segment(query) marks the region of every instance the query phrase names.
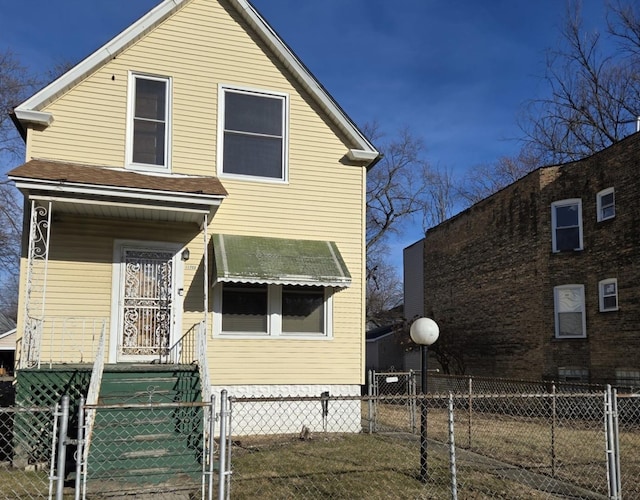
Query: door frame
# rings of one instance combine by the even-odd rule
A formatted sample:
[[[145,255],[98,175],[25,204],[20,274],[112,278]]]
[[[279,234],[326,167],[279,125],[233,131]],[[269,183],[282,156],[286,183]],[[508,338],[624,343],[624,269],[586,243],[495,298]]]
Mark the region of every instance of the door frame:
[[[183,262],[180,256],[184,246],[178,243],[170,242],[139,240],[126,240],[116,239],[114,242],[112,268],[112,278],[110,328],[110,336],[108,350],[108,363],[119,363],[136,362],[131,360],[118,360],[118,345],[121,341],[122,329],[122,300],[121,287],[123,258],[123,249],[161,251],[171,252],[173,265],[172,294],[172,314],[168,345],[172,345],[178,339],[182,324],[183,297],[179,290],[183,290]],[[149,362],[150,358],[141,355],[140,362]]]

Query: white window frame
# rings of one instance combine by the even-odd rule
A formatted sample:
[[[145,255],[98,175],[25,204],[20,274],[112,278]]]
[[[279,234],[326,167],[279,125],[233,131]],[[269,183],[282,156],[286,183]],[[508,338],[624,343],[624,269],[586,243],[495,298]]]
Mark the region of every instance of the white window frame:
[[[277,183],[288,183],[289,118],[289,94],[285,93],[268,90],[224,84],[220,84],[218,88],[218,109],[217,160],[217,175],[222,178]],[[232,92],[282,100],[282,178],[233,173],[228,173],[224,171],[224,144],[225,122],[225,112],[226,94]]]
[[[582,208],[582,202],[580,198],[576,198],[572,199],[569,199],[553,202],[551,206],[552,226],[552,247],[554,254],[563,251],[557,248],[557,238],[556,233],[557,229],[557,220],[556,209],[562,207],[577,205],[578,211],[579,246],[578,248],[574,248],[573,251],[579,251],[583,250],[583,231]]]
[[[329,340],[333,338],[333,301],[334,289],[330,287],[324,287],[324,333],[282,332],[282,285],[276,284],[268,285],[267,332],[222,332],[222,294],[224,283],[217,283],[213,289],[213,337],[220,338],[249,339],[263,338],[309,340]],[[227,284],[232,286],[233,282]]]
[[[126,152],[126,167],[135,170],[154,172],[171,172],[171,155],[172,103],[172,78],[164,76],[146,74],[132,71],[129,71],[127,113]],[[166,110],[165,111],[165,118],[164,165],[158,165],[133,162],[134,140],[134,127],[136,92],[136,81],[139,79],[144,79],[164,82],[166,94],[165,99]]]
[[[615,188],[611,187],[598,192],[596,197],[597,201],[597,221],[599,222],[612,219],[616,217],[615,210]],[[602,201],[603,197],[608,195],[613,193],[613,201],[612,205],[607,205],[603,206]],[[605,217],[602,210],[611,206],[613,207],[613,215]]]
[[[587,338],[586,325],[586,311],[585,300],[584,285],[580,284],[568,284],[554,287],[554,308],[555,330],[555,338],[560,339],[583,338]],[[560,327],[559,316],[563,311],[559,311],[559,291],[568,289],[575,290],[579,292],[581,300],[581,310],[582,334],[578,335],[560,335]]]
[[[598,286],[599,292],[599,308],[600,312],[610,312],[619,310],[618,291],[618,283],[616,278],[608,278],[600,281]],[[605,288],[609,284],[615,284],[615,295],[616,303],[615,307],[605,307],[604,301],[605,297]],[[606,295],[608,297],[613,295]]]

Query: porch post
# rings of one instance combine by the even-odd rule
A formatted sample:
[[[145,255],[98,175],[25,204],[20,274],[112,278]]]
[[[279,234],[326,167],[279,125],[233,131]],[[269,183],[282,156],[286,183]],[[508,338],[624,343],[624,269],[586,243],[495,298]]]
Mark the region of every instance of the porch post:
[[[26,275],[23,317],[23,331],[19,367],[24,368],[39,365],[42,335],[42,329],[44,320],[46,301],[46,286],[48,270],[48,261],[52,204],[50,200],[45,206],[37,204],[36,200],[31,200],[29,237],[27,259],[27,271]]]
[[[204,323],[205,334],[208,330],[207,326],[208,322],[208,251],[208,214],[204,214],[203,225],[203,233],[204,237],[203,248],[203,272],[204,274],[203,279],[203,283],[204,291],[203,289],[204,305],[203,311],[204,315]]]

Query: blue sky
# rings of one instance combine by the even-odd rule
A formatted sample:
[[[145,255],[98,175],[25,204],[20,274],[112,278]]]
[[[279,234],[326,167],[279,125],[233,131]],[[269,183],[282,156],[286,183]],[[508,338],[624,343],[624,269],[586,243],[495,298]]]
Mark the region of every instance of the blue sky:
[[[519,150],[517,118],[524,101],[543,94],[545,90],[541,77],[544,72],[545,50],[557,45],[559,28],[566,6],[565,0],[252,0],[254,5],[336,99],[358,125],[377,120],[388,134],[405,126],[425,141],[427,159],[435,164],[453,169],[456,176],[462,176],[473,167]],[[0,32],[0,48],[11,47],[22,61],[36,70],[45,71],[57,62],[78,61],[92,52],[157,4],[159,0],[0,0],[0,11],[5,21]],[[583,0],[583,15],[586,27],[604,31],[605,0]],[[401,259],[401,248],[421,238],[422,228],[416,225],[405,229],[392,246],[394,261]]]

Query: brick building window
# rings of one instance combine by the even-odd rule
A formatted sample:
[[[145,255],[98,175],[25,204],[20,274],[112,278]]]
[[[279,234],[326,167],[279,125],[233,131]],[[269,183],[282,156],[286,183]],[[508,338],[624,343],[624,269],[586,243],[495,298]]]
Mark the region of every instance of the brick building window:
[[[554,287],[555,325],[555,334],[556,338],[581,338],[586,337],[585,303],[584,296],[584,285],[578,284],[573,284],[569,285],[563,285]]]
[[[552,240],[553,252],[572,251],[578,251],[583,249],[582,210],[581,199],[569,199],[552,203]]]
[[[599,282],[599,308],[600,312],[617,311],[618,309],[618,292],[617,279],[612,278],[610,279],[606,279]]]
[[[616,385],[626,387],[640,387],[640,370],[636,369],[622,368],[616,368]]]
[[[608,188],[601,191],[597,194],[597,218],[598,222],[614,218],[615,216],[615,193],[614,188]]]
[[[588,369],[584,368],[576,367],[558,367],[558,381],[564,382],[568,382],[589,383],[589,373]]]

